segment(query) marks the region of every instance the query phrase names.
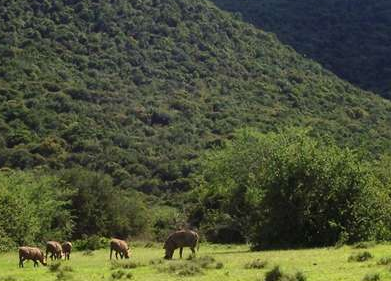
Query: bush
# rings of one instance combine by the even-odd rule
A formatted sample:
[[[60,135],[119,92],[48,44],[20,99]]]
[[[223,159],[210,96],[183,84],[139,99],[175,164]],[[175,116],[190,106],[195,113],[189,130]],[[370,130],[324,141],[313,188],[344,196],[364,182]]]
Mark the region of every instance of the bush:
[[[373,258],[373,256],[370,252],[366,251],[362,252],[356,253],[350,255],[348,259],[349,262],[354,262],[352,261],[360,262],[364,262],[368,260]]]
[[[104,248],[107,248],[109,244],[109,239],[95,235],[93,235],[89,237],[84,236],[83,239],[76,240],[73,242],[74,248],[80,251],[88,251],[90,252]]]
[[[161,272],[165,272],[176,275],[181,276],[192,276],[203,273],[201,267],[197,264],[196,264],[189,262],[182,262],[178,263],[170,264],[168,266],[164,266],[157,269]]]
[[[365,281],[377,281],[381,280],[380,278],[380,274],[378,273],[369,273],[367,274],[366,274],[362,280]]]
[[[284,275],[279,266],[275,266],[272,270],[268,271],[265,275],[265,281],[281,281]]]
[[[391,264],[391,257],[384,257],[380,259],[377,263],[379,265],[387,265]]]
[[[149,211],[144,201],[144,196],[133,190],[122,190],[114,185],[111,177],[98,172],[92,172],[82,169],[71,169],[63,172],[61,179],[64,183],[75,188],[77,190],[71,198],[71,202],[76,225],[73,236],[82,240],[76,243],[79,250],[89,249],[93,250],[105,247],[107,247],[107,240],[101,239],[102,236],[111,237],[124,237],[133,236],[145,232],[149,226]]]
[[[56,262],[51,264],[50,264],[48,268],[50,272],[54,273],[58,273],[56,275],[56,280],[69,280],[73,279],[73,277],[71,273],[73,272],[73,268],[69,266],[62,266],[61,262]]]
[[[267,265],[267,261],[263,261],[259,259],[256,259],[249,263],[246,263],[244,267],[246,269],[262,269],[266,267]]]
[[[111,277],[112,280],[131,279],[132,279],[133,276],[132,273],[123,271],[124,270],[118,270],[114,272],[112,272]]]
[[[56,262],[51,264],[50,264],[48,268],[50,272],[55,272],[59,271],[59,270],[61,266],[61,262]]]
[[[287,274],[282,271],[281,270],[279,266],[275,266],[272,270],[268,271],[265,275],[265,281],[306,281],[307,279],[303,273],[299,272],[298,272],[294,275]]]
[[[370,242],[362,241],[364,242],[360,242],[353,244],[352,248],[357,249],[366,249],[371,248],[375,246],[376,246],[376,242],[374,241],[368,241]]]
[[[206,224],[208,229],[218,228],[219,220],[214,220],[215,217],[228,217],[252,244],[254,249],[333,245],[342,238],[348,243],[366,240],[386,239],[390,237],[391,201],[387,194],[387,189],[377,175],[371,164],[363,160],[362,154],[337,146],[331,139],[311,137],[309,131],[294,129],[289,129],[278,133],[263,134],[249,130],[241,130],[233,140],[205,155],[201,162],[201,174],[196,178],[199,189],[193,194],[202,201],[197,211],[197,216],[201,221],[201,229]]]
[[[224,266],[225,265],[221,262],[217,262],[215,268],[218,269],[222,269]]]
[[[140,266],[141,265],[132,261],[124,261],[126,262],[120,261],[115,261],[111,263],[111,269],[115,269],[119,268],[124,269],[132,269],[136,268]]]
[[[17,245],[21,245],[32,244],[41,241],[47,241],[48,239],[65,240],[70,234],[73,228],[73,220],[69,210],[68,200],[72,193],[72,191],[63,186],[55,176],[47,176],[42,173],[14,171],[1,171],[0,177],[0,249],[6,250]]]

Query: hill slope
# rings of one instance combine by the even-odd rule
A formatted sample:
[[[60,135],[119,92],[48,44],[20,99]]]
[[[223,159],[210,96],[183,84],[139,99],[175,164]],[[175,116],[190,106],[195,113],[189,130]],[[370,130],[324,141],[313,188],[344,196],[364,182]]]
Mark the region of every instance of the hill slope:
[[[174,0],[91,1],[57,0],[13,0],[5,2],[0,10],[0,167],[27,168],[43,165],[58,169],[81,165],[93,170],[100,170],[113,176],[116,183],[124,187],[134,187],[144,191],[187,189],[187,177],[192,169],[190,162],[204,149],[219,143],[238,127],[253,126],[265,131],[288,125],[313,126],[317,132],[332,134],[342,144],[352,145],[365,144],[374,152],[380,152],[391,144],[391,106],[389,102],[362,91],[342,81],[312,61],[307,60],[279,42],[275,37],[236,20],[206,1]]]
[[[365,89],[374,91],[386,97],[391,99],[391,59],[390,55],[391,49],[391,2],[386,0],[375,1],[369,0],[256,0],[241,1],[237,0],[212,0],[221,8],[234,12],[240,12],[246,20],[267,31],[275,33],[281,41],[294,47],[299,53],[304,54],[319,62],[328,69],[345,79]]]

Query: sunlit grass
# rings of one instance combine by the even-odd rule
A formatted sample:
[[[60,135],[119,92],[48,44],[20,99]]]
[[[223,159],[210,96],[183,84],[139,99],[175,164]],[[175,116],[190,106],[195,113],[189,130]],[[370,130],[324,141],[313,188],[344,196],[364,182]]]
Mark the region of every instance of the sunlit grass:
[[[361,280],[366,276],[379,274],[380,280],[391,280],[391,273],[388,266],[379,264],[380,259],[391,256],[391,245],[380,245],[367,249],[374,258],[363,262],[348,261],[349,257],[361,250],[346,246],[338,249],[332,248],[278,251],[250,252],[248,247],[244,245],[233,245],[227,246],[202,244],[197,259],[187,259],[191,252],[185,250],[183,260],[179,260],[178,253],[174,254],[174,260],[168,261],[162,259],[164,251],[159,245],[144,247],[142,243],[137,243],[136,247],[132,247],[132,255],[130,260],[125,260],[113,263],[109,259],[109,249],[100,250],[87,255],[82,252],[73,252],[70,261],[62,261],[62,265],[51,272],[48,267],[33,268],[33,262],[27,262],[24,269],[18,268],[18,262],[17,251],[0,255],[0,280],[16,280],[20,281],[35,280],[121,280],[133,280],[164,281],[188,279],[186,280],[214,280],[218,281],[225,280],[263,280],[265,273],[271,270],[274,266],[279,265],[283,271],[292,274],[301,271],[309,281],[354,281]],[[268,263],[263,267],[249,268],[248,264],[252,263],[258,259]]]

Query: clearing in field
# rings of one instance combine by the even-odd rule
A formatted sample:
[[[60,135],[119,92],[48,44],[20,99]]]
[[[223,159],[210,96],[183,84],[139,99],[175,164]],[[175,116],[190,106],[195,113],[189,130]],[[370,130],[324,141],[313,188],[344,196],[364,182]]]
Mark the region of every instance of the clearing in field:
[[[17,251],[0,255],[0,280],[4,281],[51,280],[141,280],[155,281],[186,280],[249,280],[253,281],[265,280],[265,275],[273,270],[278,265],[283,273],[290,275],[293,280],[330,281],[391,280],[390,266],[391,262],[391,245],[381,245],[361,244],[355,247],[329,248],[302,250],[270,251],[250,252],[248,247],[244,245],[210,245],[202,244],[196,258],[189,258],[190,251],[185,248],[183,260],[179,260],[179,254],[177,250],[174,255],[174,260],[168,261],[162,259],[164,252],[160,244],[153,245],[136,242],[136,246],[131,244],[132,254],[131,259],[119,261],[109,261],[109,249],[90,252],[73,252],[70,261],[62,261],[61,264],[50,261],[48,267],[33,268],[33,263],[30,261],[25,263],[25,268],[19,270]]]

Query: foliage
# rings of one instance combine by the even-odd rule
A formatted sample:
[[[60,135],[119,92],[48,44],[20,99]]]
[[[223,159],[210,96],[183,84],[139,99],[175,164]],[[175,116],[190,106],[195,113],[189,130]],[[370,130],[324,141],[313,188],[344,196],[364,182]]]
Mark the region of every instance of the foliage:
[[[155,205],[151,215],[152,219],[151,223],[153,235],[153,239],[157,241],[161,242],[165,241],[170,234],[174,231],[182,228],[186,226],[186,222],[187,218],[185,214],[177,209],[169,206]]]
[[[245,268],[248,269],[262,269],[266,267],[268,263],[269,262],[258,259],[256,259],[250,262],[245,264]]]
[[[46,241],[50,239],[63,240],[71,235],[73,227],[73,217],[68,209],[70,204],[69,200],[72,195],[72,190],[62,186],[56,177],[52,176],[44,175],[40,172],[34,171],[30,172],[4,171],[0,173],[0,226],[1,242],[0,249],[3,251],[7,249],[26,244]]]
[[[374,247],[376,244],[376,242],[374,241],[361,241],[363,242],[359,242],[352,245],[352,248],[357,249],[366,249]]]
[[[113,272],[112,272],[111,276],[111,280],[120,280],[124,279],[127,280],[132,279],[132,275],[133,276],[131,272],[126,272],[123,270],[117,270]]]
[[[65,170],[61,176],[61,181],[77,190],[71,198],[72,209],[72,213],[75,219],[75,229],[72,234],[76,238],[83,238],[85,242],[84,248],[93,250],[100,247],[102,244],[107,244],[107,240],[102,240],[97,236],[112,237],[119,237],[126,238],[131,235],[139,234],[147,230],[149,216],[143,196],[135,191],[125,191],[114,186],[112,181],[109,176],[81,169]]]
[[[353,87],[283,45],[273,36],[238,20],[204,0],[89,1],[49,0],[11,0],[3,2],[0,11],[0,167],[27,169],[39,166],[46,166],[57,170],[81,167],[110,175],[114,184],[124,189],[133,189],[162,196],[168,191],[186,191],[190,189],[189,176],[195,169],[193,161],[204,150],[220,144],[238,128],[245,124],[267,131],[289,124],[312,125],[317,132],[328,132],[336,138],[338,143],[353,146],[364,143],[376,156],[391,146],[391,107],[390,103]],[[368,76],[376,72],[365,71]]]
[[[380,275],[379,273],[370,273],[366,274],[362,280],[365,281],[379,281],[381,280]]]
[[[362,251],[364,252],[360,252],[352,254],[349,256],[348,261],[351,262],[355,261],[358,262],[364,262],[368,260],[373,258],[373,256],[370,252],[366,251]]]
[[[97,236],[98,235],[85,236],[87,235],[82,235],[82,239],[75,240],[74,239],[73,246],[76,250],[85,251],[86,256],[87,255],[91,255],[93,251],[104,248],[107,248],[109,244],[109,239]]]
[[[290,275],[285,273],[281,270],[280,266],[275,266],[274,268],[267,272],[266,271],[265,277],[265,281],[305,281],[307,280],[303,273],[299,272],[298,272],[294,275]]]
[[[391,264],[391,257],[389,256],[387,257],[383,257],[376,263],[379,265],[387,265]]]
[[[347,243],[365,240],[386,239],[390,237],[389,227],[391,203],[389,197],[388,187],[383,186],[368,162],[364,161],[361,153],[345,148],[340,148],[329,138],[311,137],[309,130],[288,129],[280,132],[263,134],[252,130],[243,130],[237,133],[234,139],[223,147],[208,153],[201,162],[201,172],[195,182],[201,186],[193,195],[201,198],[198,211],[199,224],[209,224],[210,213],[220,213],[229,215],[238,225],[241,232],[252,244],[253,248],[332,245],[343,238]]]
[[[240,13],[244,19],[267,31],[275,33],[282,42],[291,46],[300,53],[317,61],[341,77],[365,89],[375,91],[387,98],[391,98],[390,63],[389,53],[391,48],[391,32],[389,28],[391,21],[389,14],[391,10],[391,3],[386,0],[375,1],[369,0],[352,0],[348,1],[332,0],[298,0],[294,1],[286,0],[249,0],[245,1],[231,0],[212,0],[217,6],[235,13]]]

